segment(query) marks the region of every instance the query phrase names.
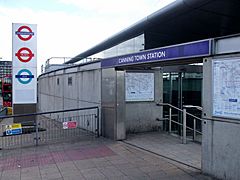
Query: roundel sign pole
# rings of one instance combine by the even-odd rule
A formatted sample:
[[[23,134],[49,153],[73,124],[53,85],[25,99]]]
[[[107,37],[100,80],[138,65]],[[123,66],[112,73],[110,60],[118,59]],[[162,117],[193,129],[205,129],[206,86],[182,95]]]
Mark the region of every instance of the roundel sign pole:
[[[13,74],[13,104],[32,104],[36,103],[36,80],[37,64],[36,60],[37,56],[37,42],[36,38],[37,32],[37,28],[36,24],[25,24],[13,23],[12,35],[13,37]]]

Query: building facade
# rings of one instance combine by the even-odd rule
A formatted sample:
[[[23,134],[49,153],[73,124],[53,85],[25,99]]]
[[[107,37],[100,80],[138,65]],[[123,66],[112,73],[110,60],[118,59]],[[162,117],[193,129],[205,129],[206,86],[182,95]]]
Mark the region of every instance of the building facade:
[[[39,88],[40,106],[43,111],[45,107],[53,108],[49,102],[53,102],[62,107],[69,107],[74,104],[72,99],[82,100],[81,95],[90,92],[94,93],[92,89],[97,90],[97,99],[101,108],[102,135],[117,140],[125,139],[127,131],[132,132],[154,130],[156,126],[163,127],[160,121],[165,111],[155,105],[164,101],[164,96],[168,96],[169,102],[175,102],[180,110],[185,105],[195,105],[188,103],[192,100],[202,105],[201,121],[202,135],[202,171],[220,179],[231,179],[238,180],[240,176],[240,153],[239,148],[240,140],[240,116],[239,112],[240,106],[239,87],[240,69],[240,24],[238,20],[240,16],[239,10],[240,2],[235,0],[223,0],[219,1],[211,0],[178,0],[172,4],[150,15],[137,23],[73,58],[65,63],[74,63],[98,53],[105,52],[105,57],[96,68],[87,68],[87,65],[68,68],[43,74],[39,79]],[[62,90],[56,86],[60,76],[64,85]],[[69,89],[68,78],[74,74],[73,83]],[[83,86],[82,85],[88,78],[92,78],[90,82],[97,80],[97,83],[88,83]],[[85,73],[97,70],[99,79],[89,73]],[[202,64],[200,69],[193,65],[198,63]],[[145,92],[150,89],[147,94],[139,95],[141,91]],[[169,86],[164,94],[164,84]],[[134,41],[136,37],[140,37],[140,41]],[[54,96],[58,90],[59,97]],[[192,98],[196,93],[198,99]],[[134,72],[136,76],[129,78]],[[136,47],[133,41],[138,42]],[[90,98],[91,94],[84,96]],[[175,117],[180,117],[177,113]]]
[[[0,79],[1,79],[6,76],[11,76],[12,74],[12,61],[0,61]]]

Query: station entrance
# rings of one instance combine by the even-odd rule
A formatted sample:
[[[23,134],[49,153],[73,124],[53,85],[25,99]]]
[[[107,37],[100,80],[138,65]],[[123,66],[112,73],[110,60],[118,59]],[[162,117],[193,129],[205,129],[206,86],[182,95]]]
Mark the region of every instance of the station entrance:
[[[124,66],[113,69],[103,69],[103,79],[109,82],[110,73],[111,71],[111,76],[114,77],[111,89],[109,84],[104,90],[104,96],[106,96],[106,110],[104,102],[103,110],[109,111],[109,104],[111,92],[109,89],[116,91],[116,96],[114,96],[116,104],[117,120],[121,120],[120,124],[123,129],[116,132],[122,132],[120,136],[123,140],[130,134],[148,132],[152,132],[165,131],[177,135],[182,138],[184,133],[190,140],[201,142],[201,138],[202,92],[203,69],[202,62],[202,58],[194,58],[190,59],[178,61],[163,62],[130,66]],[[187,114],[186,121],[186,133],[183,132],[183,124],[184,108]],[[116,76],[114,75],[114,71],[116,72]]]
[[[196,119],[201,118],[202,112],[202,88],[203,72],[202,59],[196,59],[188,60],[188,64],[183,61],[165,64],[164,63],[132,66],[117,68],[117,74],[122,73],[123,79],[125,86],[121,93],[119,88],[116,90],[119,97],[123,97],[123,107],[121,108],[125,110],[125,121],[126,135],[134,133],[137,133],[163,130],[179,136],[183,136],[183,109],[186,109],[186,112],[194,116],[187,116],[187,136],[192,140],[201,142],[201,134],[193,131],[196,130],[201,133],[201,121]],[[150,88],[144,87],[145,86],[153,86],[154,83],[154,97],[148,99],[140,97],[142,94],[145,95]],[[150,83],[151,80],[149,75],[145,77],[142,76],[145,80],[136,77],[141,74],[154,74],[154,82]],[[132,93],[135,99],[128,100],[129,93]],[[140,93],[138,99],[136,97],[137,91],[145,91],[147,92]],[[129,81],[128,79],[129,73],[132,77]],[[170,116],[173,123],[169,123]],[[171,105],[171,116],[169,110]],[[118,85],[120,80],[116,80]],[[161,107],[157,107],[160,102]]]
[[[163,67],[163,103],[170,104],[180,109],[186,108],[189,113],[197,117],[201,118],[202,96],[202,63],[196,64],[183,65],[173,66],[169,66]],[[173,108],[172,117],[173,120],[182,124],[182,113]],[[180,135],[182,134],[182,127],[177,124],[173,123],[171,129],[173,133]],[[169,118],[169,108],[163,106],[163,117]],[[164,131],[169,129],[169,123],[164,120],[163,127]],[[189,120],[187,123],[187,127],[194,128],[193,120]],[[197,120],[196,124],[196,128],[201,132],[201,122]],[[188,130],[187,135],[189,136],[193,136],[193,132]]]
[[[125,142],[129,144],[157,154],[159,155],[197,169],[201,169],[201,133],[197,133],[202,131],[202,121],[199,121],[193,117],[201,118],[202,114],[201,108],[202,106],[202,93],[203,71],[203,67],[201,62],[197,59],[198,63],[182,64],[178,64],[163,66],[144,67],[138,67],[137,73],[142,68],[142,72],[152,72],[152,70],[160,71],[160,73],[155,73],[161,77],[154,79],[162,82],[158,84],[155,80],[155,84],[160,88],[155,88],[155,98],[160,97],[161,101],[160,106],[158,106],[158,99],[155,99],[155,106],[149,106],[149,109],[144,112],[149,111],[154,112],[155,108],[162,113],[157,120],[159,124],[156,125],[162,126],[158,129],[156,128],[152,131],[143,132],[140,128],[140,133],[130,132],[126,131],[126,138]],[[183,139],[183,110],[194,116],[187,115],[186,126],[187,126],[186,131],[187,144],[182,145]],[[125,122],[127,129],[128,127],[128,122]],[[134,72],[133,68],[130,72]],[[158,92],[162,93],[159,96]],[[129,102],[126,102],[127,106]],[[138,114],[142,114],[139,111]]]
[[[101,61],[102,73],[102,100],[102,112],[104,121],[103,128],[103,135],[116,140],[124,140],[132,144],[143,147],[153,152],[158,151],[163,147],[169,147],[161,151],[174,156],[171,158],[183,162],[188,160],[194,163],[197,162],[197,167],[200,168],[201,160],[201,148],[200,144],[196,145],[193,151],[191,146],[193,141],[197,140],[201,141],[202,118],[201,120],[202,101],[203,59],[211,54],[211,40],[202,40],[193,42],[170,46],[111,58]],[[170,135],[177,135],[176,140],[169,139]],[[155,138],[148,137],[149,132],[153,132]],[[132,139],[132,135],[137,137]],[[192,158],[188,159],[190,155]]]

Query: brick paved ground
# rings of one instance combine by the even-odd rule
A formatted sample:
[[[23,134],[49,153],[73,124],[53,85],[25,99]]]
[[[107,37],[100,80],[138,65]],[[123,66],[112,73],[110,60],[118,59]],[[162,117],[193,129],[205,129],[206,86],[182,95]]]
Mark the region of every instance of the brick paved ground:
[[[12,150],[0,150],[0,164],[1,174],[0,176],[2,180],[11,180],[18,179],[25,180],[52,179],[77,180],[82,179],[86,180],[109,179],[117,180],[134,179],[139,180],[144,179],[181,179],[185,180],[192,179],[211,179],[211,178],[203,175],[197,170],[172,162],[168,160],[125,144],[121,142],[116,142],[104,139],[104,137],[90,141],[72,142],[44,145],[37,147],[24,148]]]

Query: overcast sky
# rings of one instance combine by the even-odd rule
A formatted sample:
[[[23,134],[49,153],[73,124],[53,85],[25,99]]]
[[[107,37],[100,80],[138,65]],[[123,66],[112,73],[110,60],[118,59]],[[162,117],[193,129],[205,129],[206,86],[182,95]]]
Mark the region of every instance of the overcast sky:
[[[11,35],[12,27],[12,23],[19,23],[38,24],[38,38],[37,42],[38,50],[38,76],[40,73],[40,67],[48,58],[55,57],[73,57],[120,31],[138,21],[157,10],[174,1],[175,0],[0,0],[0,57],[4,60],[12,60],[12,39]]]

